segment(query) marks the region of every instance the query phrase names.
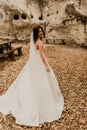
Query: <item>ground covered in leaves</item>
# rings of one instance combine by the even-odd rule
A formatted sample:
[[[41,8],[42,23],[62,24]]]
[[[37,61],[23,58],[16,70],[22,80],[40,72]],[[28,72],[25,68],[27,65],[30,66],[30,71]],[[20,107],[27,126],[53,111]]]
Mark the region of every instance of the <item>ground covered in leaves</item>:
[[[0,115],[0,130],[87,130],[87,51],[86,49],[69,47],[70,46],[56,45],[46,45],[45,52],[46,55],[49,63],[53,69],[57,78],[62,93],[64,97],[64,110],[62,114],[60,119],[56,121],[49,123],[45,123],[39,127],[30,127],[16,124],[15,122],[15,118],[10,114],[6,116],[4,116],[1,112]],[[16,56],[16,61],[11,61],[8,59],[3,62],[0,61],[0,94],[4,94],[9,87],[15,79],[23,67],[26,63],[28,59],[28,54],[25,53],[25,49],[23,49],[23,56],[20,57]]]

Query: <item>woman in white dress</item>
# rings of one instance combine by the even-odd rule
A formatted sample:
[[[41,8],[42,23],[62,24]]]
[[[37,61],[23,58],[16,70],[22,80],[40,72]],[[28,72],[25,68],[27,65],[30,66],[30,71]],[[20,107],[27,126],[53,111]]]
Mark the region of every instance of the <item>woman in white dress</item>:
[[[42,27],[40,26],[36,26],[38,27],[34,27],[32,32],[31,35],[30,46],[30,50],[29,59],[16,79],[9,88],[6,93],[0,96],[0,112],[1,112],[5,115],[9,114],[10,113],[15,117],[17,125],[18,124],[30,126],[38,126],[43,123],[46,122],[51,122],[60,118],[62,111],[63,111],[64,101],[56,78],[54,72],[48,63],[48,62],[44,53],[44,46],[42,41],[41,40],[44,35],[44,32]]]

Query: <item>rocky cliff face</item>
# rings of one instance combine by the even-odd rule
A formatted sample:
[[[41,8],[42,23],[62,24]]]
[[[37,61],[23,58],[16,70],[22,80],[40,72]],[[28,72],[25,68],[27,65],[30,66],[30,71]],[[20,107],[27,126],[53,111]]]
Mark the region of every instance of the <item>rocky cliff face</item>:
[[[46,40],[48,43],[61,44],[68,44],[73,45],[87,46],[87,33],[86,28],[87,18],[86,13],[87,15],[87,1],[85,0],[49,0],[51,1],[45,0],[4,0],[0,0],[0,38],[1,42],[6,40],[8,41],[9,40],[28,41],[29,39],[30,33],[33,26],[39,24],[43,26],[45,30],[46,34]]]

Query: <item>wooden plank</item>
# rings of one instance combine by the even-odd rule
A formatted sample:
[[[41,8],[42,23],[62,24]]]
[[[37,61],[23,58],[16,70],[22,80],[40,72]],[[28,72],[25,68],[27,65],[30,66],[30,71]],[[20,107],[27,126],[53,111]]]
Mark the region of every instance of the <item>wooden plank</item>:
[[[18,46],[20,47],[11,48],[13,49],[9,50],[8,51],[1,54],[0,53],[0,58],[4,59],[5,56],[8,56],[11,60],[15,60],[14,55],[14,51],[18,50],[17,51],[19,56],[23,55],[22,54],[22,46]]]

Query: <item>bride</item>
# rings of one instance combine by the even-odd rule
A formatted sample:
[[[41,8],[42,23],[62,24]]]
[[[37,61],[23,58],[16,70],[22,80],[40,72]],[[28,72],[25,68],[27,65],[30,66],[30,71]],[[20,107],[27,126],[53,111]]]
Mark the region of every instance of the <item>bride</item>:
[[[63,111],[64,101],[56,78],[54,72],[48,63],[48,62],[44,53],[44,45],[42,41],[44,34],[43,28],[41,26],[38,26],[34,27],[32,32],[31,35],[30,46],[30,50],[29,59],[16,79],[11,85],[5,94],[1,95],[0,98],[0,112],[6,115],[11,113],[15,118],[16,119],[16,123],[19,124],[30,126],[38,126],[43,123],[46,122],[51,122],[60,118],[62,111]]]

